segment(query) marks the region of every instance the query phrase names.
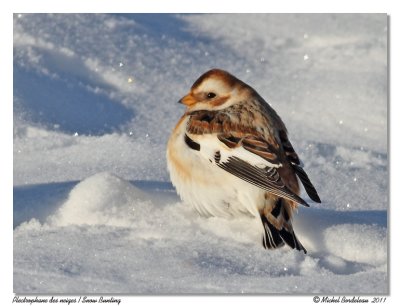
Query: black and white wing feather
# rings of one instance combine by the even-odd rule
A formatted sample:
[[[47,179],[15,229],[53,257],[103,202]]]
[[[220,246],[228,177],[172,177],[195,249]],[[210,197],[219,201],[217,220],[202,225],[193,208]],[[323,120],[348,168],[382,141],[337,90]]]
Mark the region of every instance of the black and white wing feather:
[[[284,184],[278,173],[277,168],[270,167],[260,168],[256,166],[252,165],[237,157],[231,156],[224,162],[216,163],[220,168],[258,187],[278,196],[294,201],[305,206],[309,207],[309,204],[288,189]]]

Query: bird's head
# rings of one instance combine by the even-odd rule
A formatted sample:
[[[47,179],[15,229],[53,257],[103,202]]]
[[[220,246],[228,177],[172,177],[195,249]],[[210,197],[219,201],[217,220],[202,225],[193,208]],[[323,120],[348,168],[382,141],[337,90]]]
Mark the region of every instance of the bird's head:
[[[181,103],[187,106],[189,111],[200,110],[220,110],[242,101],[245,99],[250,87],[226,71],[218,69],[212,69],[205,73],[196,80],[192,86],[190,92],[179,101]]]

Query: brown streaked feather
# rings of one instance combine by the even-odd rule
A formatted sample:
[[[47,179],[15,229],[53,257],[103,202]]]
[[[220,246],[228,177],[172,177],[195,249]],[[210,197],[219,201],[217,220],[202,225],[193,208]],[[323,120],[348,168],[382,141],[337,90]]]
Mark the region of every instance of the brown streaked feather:
[[[247,146],[243,145],[243,146],[246,150],[251,152],[269,161],[269,162],[278,164],[279,163],[277,159],[277,155],[273,153],[267,151],[263,151],[257,150]]]
[[[219,134],[221,135],[217,135],[218,139],[228,147],[231,148],[235,148],[239,146],[240,144],[240,138],[237,138],[232,136],[228,136],[224,134]]]
[[[197,135],[210,134],[217,134],[218,139],[229,148],[235,148],[241,146],[248,151],[261,157],[272,163],[278,163],[278,153],[276,149],[280,145],[269,134],[266,138],[254,125],[254,121],[247,122],[247,124],[243,124],[242,118],[243,114],[242,112],[249,109],[243,108],[242,107],[241,112],[235,111],[227,112],[229,111],[209,111],[205,110],[189,113],[190,117],[187,126],[188,133]]]
[[[218,112],[204,111],[197,111],[189,114],[190,116],[189,120],[187,124],[187,131],[192,134],[200,135],[204,134],[219,133],[224,129],[222,125],[224,121],[221,114],[216,113]]]
[[[241,114],[234,112],[230,112],[229,109],[233,108],[232,106],[227,110],[221,111],[210,111],[208,110],[194,111],[186,114],[190,116],[187,127],[188,133],[192,129],[196,130],[196,127],[201,126],[202,130],[198,130],[196,134],[208,134],[212,131],[215,133],[235,133],[243,135],[246,134],[253,134],[255,135],[260,134],[252,122],[244,122],[241,117]]]
[[[243,135],[254,135],[259,137],[263,137],[261,133],[257,131],[256,127],[252,124],[244,123],[241,119],[239,114],[232,113],[224,111],[214,111],[203,110],[191,112],[186,114],[190,116],[187,126],[187,130],[189,133],[192,129],[196,129],[198,127],[202,128],[195,134],[223,133],[235,134],[235,136]]]
[[[264,149],[268,149],[268,144],[263,140],[259,138],[251,137],[246,137],[243,141],[243,143],[247,144],[249,146],[254,148],[255,149],[260,149],[260,150]]]
[[[297,165],[300,165],[300,160],[291,143],[288,138],[287,133],[284,131],[280,131],[279,135],[282,145],[283,149],[288,160],[293,163]]]
[[[247,150],[255,154],[260,156],[269,161],[273,163],[279,163],[277,154],[273,148],[271,148],[269,144],[262,138],[258,137],[249,136],[244,138],[243,137],[242,143],[243,147]]]

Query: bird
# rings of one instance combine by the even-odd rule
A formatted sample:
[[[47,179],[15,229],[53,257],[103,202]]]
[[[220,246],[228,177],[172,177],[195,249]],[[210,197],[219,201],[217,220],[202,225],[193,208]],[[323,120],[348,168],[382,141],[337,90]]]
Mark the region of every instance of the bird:
[[[201,216],[212,217],[233,218],[246,215],[259,220],[261,243],[265,249],[276,249],[286,245],[306,254],[307,251],[295,234],[292,221],[299,204],[309,208],[309,204],[300,196],[300,181],[311,200],[321,204],[319,196],[304,169],[302,163],[288,138],[288,132],[282,120],[273,108],[250,86],[226,71],[215,68],[204,73],[194,82],[188,94],[178,101],[187,107],[169,137],[166,151],[167,165],[171,180],[183,202],[190,204]]]

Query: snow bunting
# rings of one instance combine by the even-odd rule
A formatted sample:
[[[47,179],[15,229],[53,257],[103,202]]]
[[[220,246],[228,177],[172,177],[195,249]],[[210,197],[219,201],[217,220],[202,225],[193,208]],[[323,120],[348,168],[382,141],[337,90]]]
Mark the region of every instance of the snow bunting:
[[[307,252],[295,235],[292,224],[293,213],[298,204],[309,206],[299,195],[300,191],[298,179],[302,182],[306,192],[313,201],[321,203],[317,192],[303,169],[299,158],[289,140],[286,128],[281,119],[268,103],[251,87],[227,72],[219,69],[214,69],[207,72],[194,82],[189,93],[178,102],[187,106],[186,111],[177,124],[170,137],[167,148],[167,161],[171,179],[183,201],[192,204],[201,215],[206,216],[232,217],[245,214],[258,218],[262,227],[262,241],[264,248],[275,249],[286,244],[295,249]]]

